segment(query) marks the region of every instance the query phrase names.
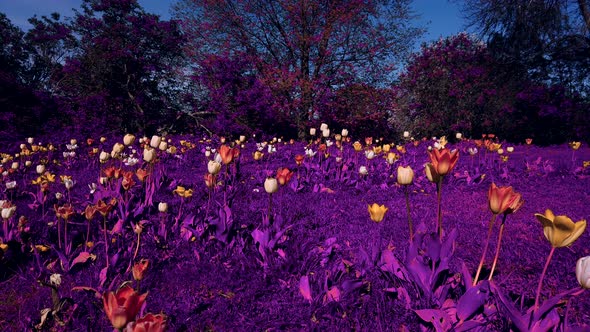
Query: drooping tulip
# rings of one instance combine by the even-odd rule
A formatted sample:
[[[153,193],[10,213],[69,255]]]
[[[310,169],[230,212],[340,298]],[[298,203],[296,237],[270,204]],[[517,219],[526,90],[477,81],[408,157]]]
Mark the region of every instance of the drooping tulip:
[[[379,205],[376,203],[371,204],[373,205],[368,205],[368,211],[370,215],[371,220],[377,223],[380,223],[383,219],[385,214],[388,210],[388,208],[383,205]]]
[[[115,292],[109,292],[103,295],[103,302],[104,310],[111,323],[115,329],[123,329],[129,322],[133,321],[144,303],[147,296],[147,293],[140,295],[136,292],[133,289],[130,285],[126,285]]]
[[[555,216],[551,210],[547,209],[544,214],[535,214],[535,217],[542,223],[544,235],[554,248],[563,247],[570,245],[579,238],[586,228],[586,220],[581,220],[575,223],[568,217],[564,215]]]

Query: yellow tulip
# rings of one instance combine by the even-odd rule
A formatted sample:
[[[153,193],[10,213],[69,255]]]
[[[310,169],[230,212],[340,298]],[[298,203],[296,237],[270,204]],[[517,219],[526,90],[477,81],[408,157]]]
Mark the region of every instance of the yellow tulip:
[[[581,142],[577,141],[572,141],[574,142],[570,142],[569,145],[573,150],[578,150],[580,148],[581,144]]]
[[[178,194],[180,197],[187,198],[192,196],[193,192],[192,188],[187,190],[187,189],[181,186],[177,186],[177,188],[172,192]]]
[[[373,204],[368,206],[368,212],[370,213],[370,217],[374,222],[379,223],[383,220],[384,216],[388,209],[385,205],[378,205],[377,203],[373,203]]]
[[[551,210],[547,209],[544,214],[535,214],[535,216],[542,224],[545,237],[547,238],[553,247],[564,247],[569,245],[579,238],[586,228],[586,220],[582,220],[575,223],[568,217],[563,215],[555,216]]]

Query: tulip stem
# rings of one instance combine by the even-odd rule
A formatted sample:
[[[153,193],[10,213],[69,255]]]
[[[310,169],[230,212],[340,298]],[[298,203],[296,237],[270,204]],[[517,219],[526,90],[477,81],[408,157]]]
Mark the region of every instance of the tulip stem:
[[[91,220],[87,220],[87,227],[86,240],[85,247],[87,252],[89,248],[88,245],[89,240],[90,236],[90,226]]]
[[[58,217],[56,222],[58,233],[58,247],[60,250],[62,245],[61,240],[61,234],[60,221],[60,217]]]
[[[409,195],[408,186],[406,185],[404,186],[405,192],[406,207],[408,218],[409,231],[410,237],[410,241],[414,240],[413,239],[413,226],[411,216],[409,199]]]
[[[269,194],[269,198],[268,215],[269,225],[272,225],[273,221],[272,210],[272,194],[273,193]]]
[[[493,214],[491,221],[490,220],[487,236],[482,255],[473,283],[473,285],[476,285],[480,275],[485,259],[490,240],[493,228],[497,215],[498,214]]]
[[[508,214],[504,213],[499,232],[498,240],[496,248],[496,252],[488,280],[492,281],[492,277],[499,257],[501,244],[505,222],[507,215]]]
[[[549,254],[540,278],[536,293],[534,308],[533,312],[534,311],[539,308],[539,301],[542,285],[543,280],[544,278],[550,262],[555,251],[556,247],[552,246],[552,248]]]
[[[108,271],[109,264],[108,249],[107,232],[106,217],[106,213],[103,217],[103,236],[105,244],[105,253],[106,267]]]
[[[443,231],[442,226],[442,220],[441,201],[442,181],[442,176],[437,183],[437,217],[438,229],[439,239],[442,240],[442,235]]]

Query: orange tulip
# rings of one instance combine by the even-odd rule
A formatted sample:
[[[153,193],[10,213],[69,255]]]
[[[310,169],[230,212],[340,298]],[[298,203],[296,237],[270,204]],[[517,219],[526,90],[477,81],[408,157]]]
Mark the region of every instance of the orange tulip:
[[[209,173],[207,173],[206,175],[205,173],[204,179],[206,187],[211,188],[212,188],[216,185],[216,181],[215,176]]]
[[[288,168],[279,168],[277,172],[276,178],[277,180],[280,185],[284,185],[289,182],[289,181],[293,175],[293,171],[292,173]]]
[[[117,202],[115,198],[112,198],[108,205],[103,200],[99,200],[96,205],[95,208],[103,217],[107,215],[114,207],[116,203]]]
[[[138,169],[137,169],[136,173],[135,173],[138,179],[139,179],[142,183],[149,174],[145,169],[140,168]]]
[[[133,278],[138,281],[143,279],[146,272],[149,266],[149,260],[147,259],[141,259],[139,262],[135,263],[132,269]]]
[[[59,207],[56,205],[54,205],[54,210],[55,208],[56,215],[58,218],[62,218],[65,220],[67,220],[75,213],[73,208],[71,204],[66,204],[63,206]]]
[[[520,194],[516,193],[511,186],[507,187],[498,187],[493,183],[492,183],[488,192],[489,207],[493,214],[512,213],[516,211],[521,206],[523,202]]]
[[[304,160],[304,156],[299,154],[295,156],[295,161],[298,166],[302,165],[302,164]]]
[[[115,292],[109,292],[103,295],[103,305],[106,314],[115,329],[123,329],[127,324],[135,319],[135,317],[141,308],[147,296],[147,293],[140,295],[131,288],[133,287],[126,285]]]
[[[219,149],[219,153],[221,157],[223,163],[227,165],[227,164],[231,163],[234,159],[238,157],[240,152],[238,148],[230,148],[230,147],[226,145],[222,145]]]
[[[434,149],[428,152],[432,164],[434,169],[439,176],[444,176],[450,172],[455,166],[458,160],[459,155],[457,150],[451,151],[445,148],[441,149],[442,150]]]

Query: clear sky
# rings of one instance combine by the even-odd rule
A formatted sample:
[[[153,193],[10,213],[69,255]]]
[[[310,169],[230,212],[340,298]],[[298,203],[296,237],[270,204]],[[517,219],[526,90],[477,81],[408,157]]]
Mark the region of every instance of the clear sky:
[[[427,27],[427,31],[421,42],[428,42],[463,31],[464,20],[462,19],[459,6],[456,1],[450,2],[446,0],[414,0],[412,6],[416,14],[421,16],[419,23]],[[72,8],[79,8],[82,0],[0,0],[0,12],[5,13],[12,22],[12,23],[27,31],[31,26],[26,20],[36,14],[39,16],[48,15],[53,12],[58,12],[64,17],[69,17],[73,16]],[[170,19],[170,5],[176,1],[173,0],[139,0],[140,5],[148,12],[159,14],[164,19]]]

